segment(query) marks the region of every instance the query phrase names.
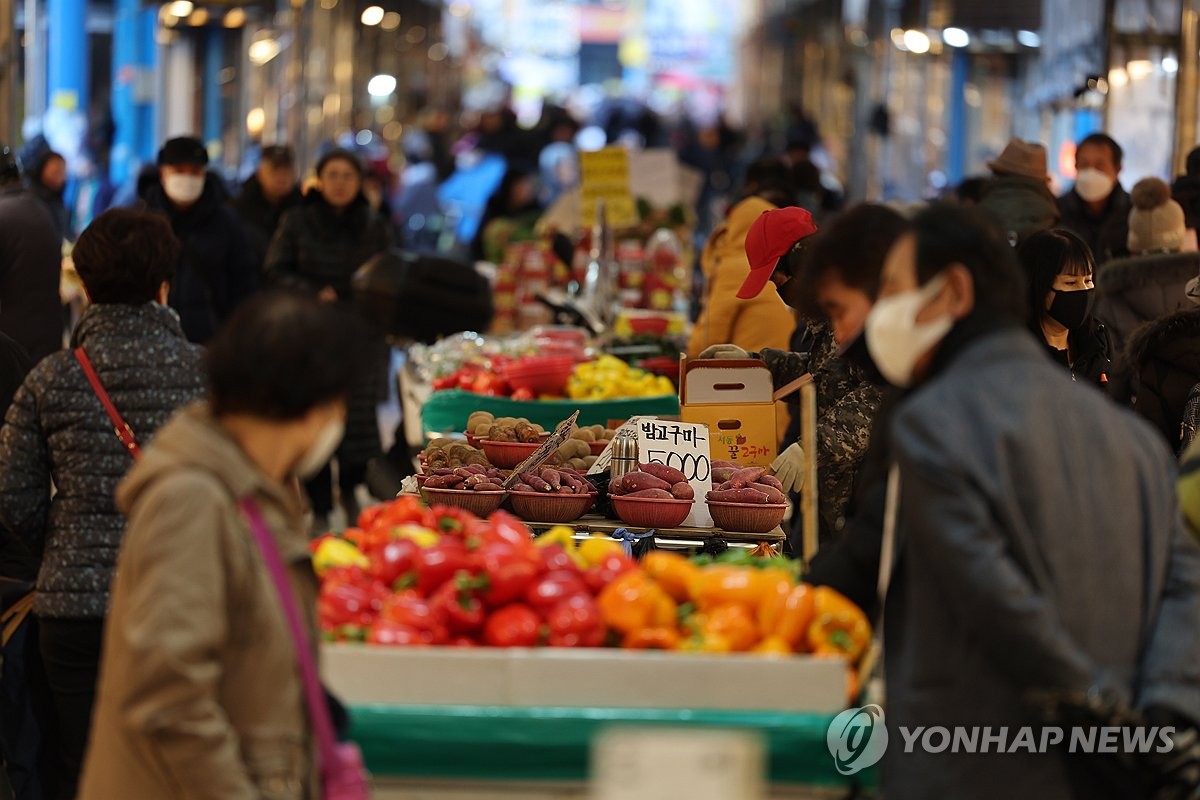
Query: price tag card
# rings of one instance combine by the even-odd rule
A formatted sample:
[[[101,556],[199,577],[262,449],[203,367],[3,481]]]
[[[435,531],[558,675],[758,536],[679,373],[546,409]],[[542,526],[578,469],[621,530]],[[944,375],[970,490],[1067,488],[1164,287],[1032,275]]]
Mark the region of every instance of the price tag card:
[[[657,728],[653,729],[616,727],[601,732],[592,747],[591,800],[661,800],[665,798],[687,798],[691,800],[763,800],[766,796],[766,761],[761,737],[748,731]]]
[[[711,480],[710,439],[708,425],[654,419],[638,421],[638,443],[640,463],[658,463],[677,469],[685,475],[695,494],[692,510],[682,527],[710,528],[713,524],[705,497],[712,487]]]

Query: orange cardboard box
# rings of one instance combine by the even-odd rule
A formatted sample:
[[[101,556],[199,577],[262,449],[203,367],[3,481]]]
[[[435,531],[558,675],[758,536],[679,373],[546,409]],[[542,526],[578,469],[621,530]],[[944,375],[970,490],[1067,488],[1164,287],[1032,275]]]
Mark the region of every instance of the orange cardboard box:
[[[737,462],[749,466],[769,466],[777,455],[778,437],[776,426],[776,407],[771,373],[763,361],[720,359],[690,360],[681,356],[680,387],[681,421],[691,423],[701,423],[709,426],[711,445],[711,459]]]

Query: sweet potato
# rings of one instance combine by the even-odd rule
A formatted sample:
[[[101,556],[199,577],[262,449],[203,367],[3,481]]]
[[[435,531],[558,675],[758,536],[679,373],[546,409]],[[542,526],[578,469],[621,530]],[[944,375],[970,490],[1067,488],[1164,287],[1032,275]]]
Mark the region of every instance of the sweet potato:
[[[520,479],[532,487],[535,491],[544,492],[548,492],[552,491],[552,486],[540,476],[527,472],[520,475]]]
[[[629,497],[643,499],[660,499],[667,500],[676,499],[671,492],[662,489],[654,488],[647,488],[633,492],[624,496]]]
[[[540,477],[547,482],[551,486],[552,490],[556,491],[562,486],[562,479],[561,474],[558,470],[551,468],[545,468],[541,470]]]
[[[715,467],[712,471],[712,482],[715,484],[722,484],[731,480],[737,469],[729,467]]]
[[[635,471],[625,475],[621,485],[621,494],[630,494],[647,489],[659,489],[665,491],[669,494],[672,484],[666,481],[641,471]]]
[[[731,479],[732,489],[742,489],[759,480],[765,473],[765,468],[761,467],[755,467],[738,470]]]
[[[676,482],[672,487],[671,494],[678,499],[692,500],[695,496],[694,490],[688,482],[684,481]]]
[[[688,480],[682,472],[678,470],[662,464],[653,463],[639,464],[639,470],[673,485]]]
[[[434,489],[454,489],[462,487],[464,479],[455,475],[448,475],[444,476],[434,476],[429,478],[425,483],[425,488]]]
[[[765,474],[759,479],[758,483],[764,484],[772,487],[782,492],[784,489],[783,483],[777,479],[774,475]]]
[[[776,504],[781,504],[786,502],[787,498],[781,491],[772,486],[761,483],[753,483],[749,487],[760,491],[767,495],[771,503]]]
[[[531,493],[535,490],[528,484],[523,482],[518,482],[512,487],[512,491],[516,492]]]
[[[503,487],[498,484],[489,482],[487,483],[477,484],[474,488],[475,491],[490,491],[494,492],[503,491]]]
[[[724,460],[714,460],[712,464],[713,469],[727,469],[736,470],[741,468],[741,466],[735,462]]]
[[[769,503],[769,497],[761,491],[751,488],[735,489],[709,492],[706,496],[707,501],[755,504],[765,504]]]

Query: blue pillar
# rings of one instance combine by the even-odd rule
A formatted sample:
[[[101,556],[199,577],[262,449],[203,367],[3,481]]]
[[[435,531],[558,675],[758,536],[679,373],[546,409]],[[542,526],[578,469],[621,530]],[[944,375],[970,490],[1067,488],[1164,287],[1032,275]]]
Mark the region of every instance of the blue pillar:
[[[47,92],[48,108],[55,108],[70,112],[87,113],[88,67],[89,59],[86,22],[88,6],[87,0],[47,0],[47,58]]]
[[[155,32],[157,24],[157,10],[143,8],[139,0],[117,0],[114,7],[112,112],[116,130],[115,139],[110,161],[110,178],[118,187],[133,177],[140,165],[154,159],[156,152],[152,78],[157,47]]]
[[[203,76],[203,139],[206,145],[212,142],[221,140],[221,97],[220,76],[223,60],[223,28],[214,27],[206,31],[204,71]]]
[[[1091,133],[1103,130],[1103,115],[1101,111],[1090,109],[1076,109],[1074,117],[1074,131],[1076,144]]]
[[[968,119],[965,91],[969,75],[969,56],[965,50],[957,48],[952,51],[951,78],[948,118],[948,146],[946,174],[949,187],[957,186],[965,177],[967,157]]]

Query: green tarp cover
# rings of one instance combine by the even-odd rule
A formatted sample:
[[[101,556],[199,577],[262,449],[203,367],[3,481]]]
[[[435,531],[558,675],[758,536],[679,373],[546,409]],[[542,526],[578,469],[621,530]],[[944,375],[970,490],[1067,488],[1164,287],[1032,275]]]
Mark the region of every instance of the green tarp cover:
[[[576,410],[580,410],[578,425],[605,425],[611,420],[625,420],[636,415],[659,416],[674,416],[679,414],[678,396],[666,395],[657,397],[602,401],[558,400],[536,401],[516,401],[506,398],[484,396],[457,390],[435,392],[429,396],[421,410],[423,430],[430,432],[463,432],[471,412],[486,411],[498,417],[523,417],[550,430]]]
[[[580,781],[587,780],[590,744],[599,730],[607,725],[681,725],[753,730],[763,735],[768,748],[771,782],[824,787],[874,786],[877,778],[874,768],[846,778],[837,772],[826,745],[826,731],[833,715],[788,713],[672,710],[447,706],[371,706],[353,707],[351,736],[361,746],[369,771],[380,777],[476,780],[496,782],[537,780]]]

